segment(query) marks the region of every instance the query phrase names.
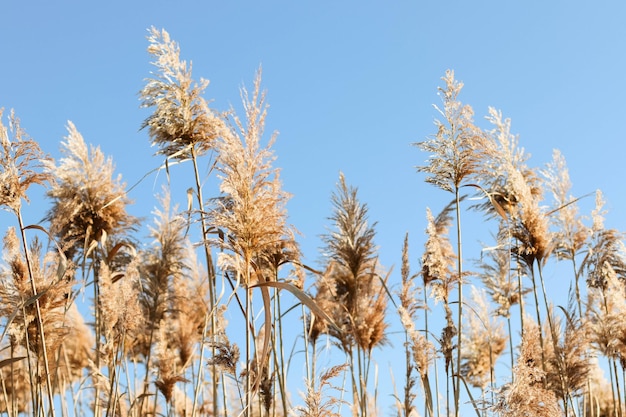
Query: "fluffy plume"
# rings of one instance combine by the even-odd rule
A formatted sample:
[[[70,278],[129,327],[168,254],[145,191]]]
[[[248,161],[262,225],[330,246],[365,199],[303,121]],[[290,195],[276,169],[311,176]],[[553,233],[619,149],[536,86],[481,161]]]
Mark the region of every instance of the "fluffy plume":
[[[583,224],[582,219],[578,212],[578,207],[574,198],[570,195],[571,183],[565,159],[559,150],[553,150],[553,161],[547,165],[547,169],[542,172],[547,179],[547,186],[552,193],[554,201],[554,215],[549,217],[557,230],[555,237],[556,246],[555,250],[557,254],[565,259],[573,259],[584,247],[591,232],[591,230]]]
[[[582,416],[587,417],[606,417],[624,414],[626,410],[622,409],[620,413],[615,402],[612,394],[613,390],[609,381],[605,378],[604,373],[597,360],[592,358],[590,361],[589,383],[588,390],[585,391],[583,404],[584,404]]]
[[[587,309],[589,320],[589,335],[590,341],[597,350],[607,357],[620,360],[626,366],[626,327],[623,319],[626,314],[626,297],[624,291],[624,285],[615,274],[606,274],[603,279],[604,283],[602,287],[590,287],[588,295]]]
[[[541,194],[539,178],[535,172],[526,165],[530,156],[518,144],[518,137],[511,133],[511,119],[504,119],[500,111],[490,107],[487,120],[495,127],[486,133],[489,143],[486,148],[484,163],[481,167],[479,175],[483,188],[489,197],[487,202],[476,206],[489,214],[498,214],[505,218],[510,215],[515,217],[519,201],[532,201],[533,196]]]
[[[622,280],[626,279],[626,253],[623,241],[623,234],[615,229],[604,229],[602,210],[604,203],[601,192],[598,191],[596,197],[596,208],[593,213],[593,220],[592,235],[590,241],[590,246],[580,268],[587,272],[587,282],[588,286],[596,288],[602,288],[606,286],[611,277],[617,277]]]
[[[385,322],[386,296],[379,277],[374,239],[376,222],[371,227],[368,223],[368,207],[359,201],[356,188],[347,185],[344,177],[341,173],[337,190],[331,197],[334,208],[334,212],[331,218],[334,224],[333,232],[322,237],[326,245],[324,252],[328,257],[327,281],[320,284],[329,286],[328,290],[323,290],[335,304],[332,319],[346,330],[336,335],[341,341],[344,348],[350,348],[353,342],[368,352],[377,345],[385,342],[385,330],[387,326]]]
[[[187,382],[181,371],[176,365],[176,352],[168,346],[167,341],[166,329],[162,325],[157,339],[156,348],[156,363],[158,372],[158,376],[155,384],[169,405],[173,397],[174,389],[175,384],[179,382]]]
[[[296,408],[299,417],[340,417],[341,415],[337,409],[341,406],[344,402],[332,396],[326,397],[326,390],[333,389],[341,392],[343,389],[333,386],[331,380],[346,371],[347,365],[340,365],[332,368],[323,373],[319,379],[319,385],[316,387],[313,381],[307,384],[307,393],[303,396],[305,404]]]
[[[27,191],[30,185],[35,184],[44,185],[52,179],[50,175],[42,170],[43,166],[49,159],[42,152],[37,142],[31,139],[21,127],[19,120],[11,110],[8,129],[2,122],[3,109],[0,110],[0,207],[5,206],[16,212],[20,210],[22,198],[28,202]]]
[[[552,315],[553,330],[554,334],[552,343],[546,343],[546,386],[551,390],[567,405],[570,398],[580,394],[588,381],[588,376],[590,367],[589,360],[589,343],[587,323],[577,317],[572,297],[570,297],[570,304],[567,310],[564,310],[566,320],[564,325],[554,315],[552,311],[548,312]]]
[[[447,236],[449,227],[452,220],[451,213],[454,207],[454,201],[442,210],[440,214],[435,218],[429,208],[426,209],[427,225],[426,231],[427,239],[425,246],[425,250],[422,256],[422,277],[425,286],[433,285],[438,298],[447,299],[447,295],[457,281],[457,277],[453,269],[455,265],[456,257],[451,244]]]
[[[125,339],[129,334],[133,334],[142,327],[144,318],[139,303],[139,275],[137,269],[137,260],[135,259],[123,272],[110,270],[106,264],[102,264],[99,271],[100,291],[100,306],[102,333],[106,342],[102,349],[109,355],[111,361],[116,348],[123,347],[127,348]]]
[[[542,355],[538,336],[539,328],[531,319],[526,318],[520,355],[514,370],[514,381],[499,392],[497,402],[493,407],[500,417],[519,417],[524,416],[547,417],[561,417],[562,413],[555,396],[553,392],[545,388],[545,373],[541,368]]]
[[[9,228],[4,239],[5,259],[9,268],[0,271],[0,316],[6,318],[13,317],[9,325],[9,333],[11,340],[35,353],[40,359],[43,353],[35,305],[32,301],[26,304],[25,300],[32,300],[37,296],[45,336],[46,348],[50,361],[53,353],[70,331],[69,323],[65,319],[65,310],[67,303],[67,296],[71,291],[71,281],[66,280],[64,275],[59,276],[59,260],[57,252],[42,254],[42,247],[38,240],[34,239],[29,248],[29,256],[32,274],[38,294],[33,294],[32,288],[24,255],[19,249],[18,242],[14,228]]]
[[[439,94],[442,100],[443,108],[435,107],[444,120],[435,120],[437,131],[435,136],[424,142],[415,143],[421,150],[430,154],[428,165],[418,167],[418,171],[429,174],[425,181],[447,191],[453,192],[459,188],[464,179],[478,171],[487,143],[483,134],[473,123],[473,111],[471,107],[460,102],[458,96],[463,86],[462,82],[457,81],[454,77],[454,71],[448,69],[442,78],[446,87],[439,87]]]
[[[259,70],[254,83],[254,90],[251,98],[246,89],[242,89],[242,98],[246,117],[243,121],[234,115],[234,125],[228,134],[219,143],[218,169],[220,173],[222,197],[215,200],[216,207],[211,214],[214,225],[227,235],[216,243],[230,252],[221,252],[218,262],[224,269],[244,275],[244,280],[258,280],[263,281],[267,277],[255,277],[250,268],[252,261],[263,257],[281,247],[281,242],[292,242],[291,228],[286,224],[287,213],[285,208],[289,195],[281,189],[281,183],[278,169],[272,167],[274,157],[271,148],[275,139],[275,134],[265,148],[261,147],[267,109],[265,102],[265,93],[261,91],[261,74]]]
[[[507,339],[501,324],[493,319],[487,302],[485,292],[472,287],[472,308],[467,317],[467,325],[463,334],[464,340],[463,344],[461,372],[470,384],[484,390],[489,383],[494,384],[494,369],[497,360],[506,347]]]
[[[498,245],[494,248],[486,252],[487,260],[479,263],[480,272],[479,276],[492,300],[496,303],[497,307],[496,314],[506,318],[510,317],[510,311],[512,306],[520,303],[520,297],[529,290],[520,291],[519,284],[519,280],[511,275],[511,256],[503,236],[500,234]]]
[[[193,82],[191,65],[180,59],[179,45],[170,39],[168,32],[151,27],[148,38],[150,44],[147,51],[154,57],[153,65],[158,69],[153,78],[148,79],[145,86],[140,92],[143,107],[154,107],[154,113],[145,120],[142,127],[148,127],[152,144],[159,147],[159,152],[169,158],[185,159],[193,152],[203,153],[215,147],[216,141],[221,135],[224,128],[223,119],[210,109],[202,95],[208,84],[207,80],[201,79],[199,83]]]
[[[523,149],[518,147],[518,139],[510,133],[510,119],[503,120],[501,113],[490,107],[488,120],[494,125],[494,129],[487,134],[491,143],[480,176],[489,199],[487,203],[476,206],[491,214],[496,212],[507,221],[510,235],[516,243],[511,249],[512,253],[530,269],[536,261],[544,263],[554,248],[554,243],[552,235],[549,229],[548,216],[540,204],[542,197],[541,182],[535,171],[527,167],[526,162],[528,158]]]
[[[177,208],[170,206],[170,196],[169,191],[165,190],[160,197],[161,209],[156,209],[153,213],[155,217],[155,225],[150,227],[150,236],[154,239],[152,247],[140,252],[140,262],[139,267],[141,288],[140,299],[142,314],[146,319],[145,323],[147,327],[144,332],[139,333],[135,343],[137,352],[147,356],[156,329],[163,319],[166,311],[171,308],[171,295],[173,281],[188,271],[190,266],[185,264],[186,257],[189,252],[186,247],[187,243],[184,237],[185,219],[176,212]]]
[[[414,282],[417,275],[411,275],[410,270],[408,247],[408,232],[404,241],[402,253],[402,266],[401,270],[402,284],[399,296],[400,300],[398,311],[402,325],[406,334],[405,348],[406,352],[406,378],[403,402],[399,406],[404,415],[408,416],[417,414],[415,403],[416,396],[415,387],[417,383],[414,372],[418,372],[424,389],[427,408],[431,413],[433,409],[432,397],[428,380],[429,368],[435,360],[435,348],[415,326],[418,310],[425,308],[417,299],[418,289],[414,288]]]
[[[67,253],[67,258],[72,259],[74,254],[86,252],[92,243],[105,241],[108,236],[118,235],[122,236],[130,231],[138,221],[127,213],[126,207],[130,202],[127,196],[120,176],[113,178],[114,167],[111,158],[106,159],[99,147],[88,147],[73,123],[68,122],[68,135],[62,145],[61,151],[64,155],[59,164],[47,163],[48,170],[56,177],[56,183],[48,192],[48,197],[52,199],[52,207],[45,218],[50,221],[50,231],[59,239]]]
[[[453,313],[450,307],[449,300],[450,292],[459,281],[458,275],[454,270],[456,257],[447,236],[451,220],[450,213],[456,203],[452,202],[435,218],[427,207],[427,240],[425,244],[425,251],[422,257],[422,276],[425,287],[430,286],[436,300],[444,302],[446,326],[443,328],[440,340],[441,347],[445,360],[447,371],[452,359],[452,355],[454,347],[453,339],[457,334],[457,328],[453,319]]]

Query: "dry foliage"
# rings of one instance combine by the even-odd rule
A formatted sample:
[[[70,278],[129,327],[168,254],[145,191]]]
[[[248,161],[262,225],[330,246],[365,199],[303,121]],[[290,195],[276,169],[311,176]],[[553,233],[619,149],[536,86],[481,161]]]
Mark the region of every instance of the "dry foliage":
[[[264,139],[268,106],[258,70],[252,91],[240,90],[243,113],[213,111],[204,96],[208,81],[192,79],[191,65],[181,59],[179,47],[165,30],[149,29],[148,43],[155,70],[140,93],[141,105],[154,111],[142,124],[159,153],[170,163],[191,160],[195,171],[183,213],[177,209],[178,187],[164,187],[145,245],[137,235],[139,220],[128,213],[129,200],[124,182],[99,147],[88,145],[71,121],[57,162],[48,159],[11,112],[7,128],[0,119],[0,204],[18,224],[5,226],[0,274],[0,413],[10,416],[102,415],[111,416],[237,416],[368,417],[382,414],[378,400],[389,394],[378,380],[379,365],[400,363],[387,358],[402,349],[389,343],[401,335],[404,350],[403,393],[393,388],[399,417],[477,413],[482,416],[574,416],[595,417],[626,416],[626,255],[623,232],[604,226],[604,199],[599,191],[590,221],[578,207],[563,154],[557,151],[545,169],[534,168],[502,113],[490,107],[485,130],[477,125],[471,106],[458,101],[463,85],[450,70],[444,74],[436,133],[416,145],[429,156],[419,170],[428,182],[456,197],[436,215],[426,209],[424,249],[415,275],[411,273],[408,232],[402,245],[400,279],[380,266],[375,242],[377,223],[369,221],[368,208],[342,174],[330,199],[332,207],[328,230],[321,237],[323,255],[320,270],[304,263],[295,228],[288,223],[287,204],[291,196],[284,190],[273,148],[276,134]],[[495,241],[480,253],[478,274],[464,273],[460,216],[466,189],[476,193],[473,208],[485,213],[484,228],[494,228]],[[48,209],[41,225],[24,226],[21,209],[33,183],[47,186]],[[564,260],[572,264],[569,274],[558,268],[558,287],[571,289],[566,308],[558,305],[560,295],[547,292],[543,269]],[[216,171],[220,189],[205,201],[199,165]],[[292,400],[301,368],[305,373],[302,402]],[[302,314],[303,331],[293,331],[294,314]],[[475,284],[470,301],[463,300],[463,286]],[[456,249],[448,235],[456,217]],[[199,265],[197,252],[203,251],[207,264]],[[502,358],[509,349],[509,366]]]

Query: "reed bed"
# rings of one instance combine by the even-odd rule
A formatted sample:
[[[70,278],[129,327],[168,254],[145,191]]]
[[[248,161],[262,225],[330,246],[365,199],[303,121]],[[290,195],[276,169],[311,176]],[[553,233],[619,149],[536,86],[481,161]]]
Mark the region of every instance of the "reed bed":
[[[601,191],[596,192],[595,210],[584,216],[578,203],[589,196],[574,196],[564,156],[556,150],[547,166],[535,168],[500,111],[490,108],[484,124],[475,121],[472,107],[460,101],[463,85],[450,69],[443,75],[434,133],[415,144],[418,174],[450,198],[445,207],[425,208],[423,247],[410,247],[412,233],[398,238],[398,270],[380,263],[376,236],[377,222],[369,218],[368,206],[342,172],[329,199],[328,227],[321,234],[323,256],[316,265],[307,264],[298,244],[298,229],[288,221],[287,204],[291,195],[284,190],[273,149],[276,133],[267,138],[264,129],[268,108],[259,68],[250,89],[241,88],[242,112],[212,109],[204,95],[209,81],[193,79],[192,64],[182,60],[180,47],[165,30],[148,29],[148,50],[155,66],[140,93],[141,105],[152,112],[142,123],[168,180],[146,220],[130,216],[128,187],[99,147],[88,144],[74,124],[69,122],[58,162],[46,156],[13,114],[0,114],[0,204],[14,222],[4,227],[0,268],[0,414],[10,416],[305,416],[562,416],[601,417],[626,415],[626,254],[622,232],[604,227],[605,204]],[[28,223],[21,213],[33,185],[43,186],[49,207],[41,213],[42,223]],[[480,247],[462,240],[465,218],[479,218],[493,240]],[[552,297],[546,286],[546,268],[558,267],[560,287],[569,290],[567,297]],[[389,353],[402,358],[391,371],[393,386],[380,383],[380,369]],[[176,202],[171,183],[187,183],[186,199]],[[149,233],[141,237],[142,224]]]

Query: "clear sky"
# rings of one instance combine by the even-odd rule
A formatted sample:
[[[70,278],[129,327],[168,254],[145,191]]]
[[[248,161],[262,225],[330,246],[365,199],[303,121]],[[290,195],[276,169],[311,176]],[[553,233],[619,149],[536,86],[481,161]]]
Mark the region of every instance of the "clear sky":
[[[569,165],[574,194],[583,195],[601,187],[608,202],[607,226],[626,231],[626,196],[623,183],[626,149],[626,3],[619,1],[300,1],[115,1],[6,1],[0,8],[0,107],[15,110],[27,132],[56,158],[68,119],[75,123],[87,142],[98,145],[112,158],[127,184],[132,184],[161,163],[140,125],[149,112],[139,108],[138,93],[151,69],[146,39],[147,27],[165,28],[181,46],[183,59],[193,61],[194,77],[212,81],[205,93],[221,111],[239,103],[239,86],[252,84],[255,71],[262,64],[264,86],[270,106],[266,132],[279,131],[275,151],[285,190],[294,195],[289,204],[290,221],[303,233],[299,239],[307,261],[314,265],[318,259],[319,235],[325,232],[331,210],[330,197],[341,170],[370,208],[370,220],[378,222],[376,239],[384,267],[395,267],[395,279],[398,283],[401,247],[405,232],[411,232],[412,263],[416,265],[424,240],[426,206],[438,213],[450,196],[424,182],[424,176],[414,170],[428,157],[410,144],[435,133],[433,103],[439,102],[436,92],[446,69],[452,69],[465,84],[460,99],[474,108],[477,124],[487,128],[484,118],[490,105],[512,119],[512,131],[520,135],[520,143],[532,156],[530,166],[542,166],[551,159],[553,147],[561,150]],[[153,176],[131,192],[134,214],[147,217],[157,201],[151,196],[160,190]],[[185,202],[185,187],[172,197]],[[593,197],[582,204],[585,211],[593,207]],[[42,213],[40,205],[32,213]]]

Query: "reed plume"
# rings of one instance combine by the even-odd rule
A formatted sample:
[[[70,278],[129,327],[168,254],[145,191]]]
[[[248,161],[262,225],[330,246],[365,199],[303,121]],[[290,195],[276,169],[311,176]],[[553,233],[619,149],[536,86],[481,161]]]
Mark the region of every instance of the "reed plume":
[[[589,359],[589,353],[590,341],[588,337],[589,330],[587,322],[580,319],[577,315],[574,297],[570,297],[570,302],[567,309],[563,308],[565,319],[565,325],[557,318],[552,319],[555,328],[554,333],[561,336],[551,344],[546,344],[546,352],[547,364],[546,385],[563,403],[563,407],[566,416],[575,409],[573,398],[582,394],[588,380],[590,366]],[[554,315],[553,310],[548,313]]]
[[[424,391],[426,415],[432,415],[433,411],[432,394],[428,376],[430,367],[435,360],[435,349],[426,337],[415,326],[418,311],[427,307],[418,300],[418,293],[421,289],[415,287],[415,280],[419,275],[410,273],[410,268],[408,246],[408,233],[406,233],[402,253],[402,266],[401,271],[402,285],[399,293],[400,303],[398,310],[400,320],[405,332],[406,376],[404,395],[401,407],[404,416],[414,415],[417,411],[414,401],[417,395],[414,389],[417,382],[413,371],[418,373]]]
[[[212,310],[217,302],[215,271],[212,254],[208,244],[209,238],[209,227],[207,223],[202,183],[199,174],[198,157],[215,150],[218,138],[228,133],[224,121],[224,116],[210,109],[207,102],[202,95],[208,84],[207,80],[194,81],[192,77],[192,65],[181,60],[179,45],[170,38],[167,31],[150,27],[148,39],[149,43],[148,51],[154,58],[153,64],[156,69],[156,74],[146,80],[146,84],[140,92],[143,107],[154,108],[154,112],[144,121],[142,128],[148,128],[152,144],[159,147],[158,153],[164,155],[166,170],[171,159],[178,161],[191,159],[193,165],[195,184],[195,192],[191,188],[189,206],[190,213],[192,206],[191,198],[194,194],[197,200],[201,231],[208,278],[209,302]],[[206,317],[203,333],[215,333],[218,325],[213,314]],[[218,383],[217,376],[213,371],[212,392],[214,398],[218,397]],[[191,413],[196,413],[196,402],[200,385],[197,383]],[[218,404],[214,401],[213,415],[218,413]],[[203,372],[200,367],[197,373]],[[205,353],[202,348],[201,357]]]
[[[551,191],[554,201],[554,207],[553,212],[554,216],[549,216],[557,230],[555,237],[556,245],[554,250],[559,257],[574,261],[584,248],[591,232],[591,230],[584,224],[577,205],[577,200],[570,194],[572,186],[565,158],[560,151],[555,149],[553,152],[553,159],[542,172],[547,179],[546,184],[547,188]],[[580,294],[577,294],[577,301],[580,302]],[[576,273],[576,265],[574,262],[574,269]]]
[[[490,215],[499,215],[505,220],[518,217],[519,203],[531,201],[542,193],[540,178],[536,171],[526,165],[530,157],[523,147],[519,146],[519,137],[511,133],[511,120],[503,117],[502,112],[490,107],[487,119],[494,128],[485,132],[488,142],[485,148],[484,158],[478,174],[482,188],[486,191],[488,200],[484,203],[475,206]]]
[[[460,92],[463,87],[463,83],[456,80],[453,71],[447,70],[443,79],[446,87],[439,87],[439,94],[443,104],[442,108],[435,106],[443,120],[434,120],[438,132],[429,139],[415,144],[423,151],[430,154],[427,165],[418,167],[418,171],[427,173],[426,182],[444,190],[454,193],[455,197],[457,252],[457,274],[458,308],[457,321],[458,331],[462,336],[463,285],[461,215],[460,206],[461,198],[460,189],[471,177],[479,172],[488,148],[488,142],[482,131],[473,124],[473,111],[471,106],[461,103],[458,97]],[[457,377],[453,379],[455,415],[459,416],[461,376],[457,373]],[[462,340],[459,336],[456,360],[456,368],[460,369],[461,359]],[[449,324],[446,329],[452,329]]]
[[[49,351],[51,355],[67,335],[69,329],[64,318],[67,303],[66,296],[70,291],[72,282],[65,279],[64,275],[58,276],[59,262],[58,254],[53,252],[43,254],[41,244],[37,238],[33,239],[29,248],[30,269],[38,292],[33,293],[25,256],[19,248],[19,242],[14,228],[10,227],[4,238],[5,259],[9,269],[2,272],[0,287],[0,316],[6,318],[13,317],[8,325],[11,338],[38,356],[38,359],[42,365],[44,352]],[[33,299],[38,299],[41,320],[46,338],[46,350],[43,349],[36,309]]]
[[[245,88],[240,89],[245,117],[241,118],[233,114],[230,129],[218,143],[219,154],[216,166],[219,174],[221,197],[214,199],[214,208],[210,214],[212,225],[219,231],[218,238],[212,241],[221,249],[218,259],[218,266],[231,276],[234,292],[240,283],[245,292],[244,314],[246,323],[246,397],[245,406],[247,414],[252,395],[258,390],[269,356],[272,334],[270,330],[264,333],[261,349],[252,348],[252,293],[253,285],[258,285],[263,299],[266,327],[270,327],[271,309],[269,290],[263,284],[276,278],[265,274],[272,271],[267,269],[269,257],[279,255],[283,248],[296,248],[293,242],[294,230],[287,222],[286,204],[290,196],[282,188],[279,169],[272,167],[275,158],[271,149],[276,138],[274,133],[263,148],[262,143],[268,107],[265,100],[265,92],[261,90],[261,69],[254,79],[254,87],[251,96]],[[256,350],[260,356],[253,361],[251,355]],[[256,381],[250,379],[254,374]],[[251,369],[254,364],[258,369]]]
[[[286,205],[289,195],[281,189],[281,183],[278,169],[271,167],[275,158],[271,149],[275,141],[276,133],[272,136],[265,147],[261,147],[267,110],[265,99],[265,92],[261,91],[261,73],[259,70],[254,82],[254,90],[251,97],[244,87],[241,92],[245,115],[244,121],[234,115],[232,129],[219,143],[218,171],[221,182],[220,187],[223,196],[215,200],[216,207],[211,213],[211,219],[215,227],[228,234],[216,243],[230,252],[220,254],[219,263],[225,270],[233,270],[239,273],[248,270],[249,275],[242,277],[246,286],[257,280],[263,281],[267,277],[260,277],[250,269],[253,260],[263,258],[266,254],[275,252],[275,248],[283,242],[292,242],[292,230],[286,223]]]
[[[323,250],[328,258],[328,281],[321,285],[330,285],[328,293],[336,305],[333,318],[334,322],[342,326],[344,330],[336,334],[345,350],[349,352],[355,344],[368,352],[379,343],[384,343],[384,313],[385,305],[380,303],[382,289],[377,269],[376,247],[374,243],[376,223],[368,225],[368,206],[359,201],[356,188],[348,186],[341,172],[337,190],[331,197],[334,209],[333,216],[329,219],[335,224],[332,233],[321,236],[326,245]],[[371,317],[367,323],[358,317]],[[377,336],[373,338],[365,337],[365,334]]]
[[[558,258],[570,260],[574,273],[575,293],[579,317],[583,316],[583,301],[581,296],[580,281],[583,271],[577,263],[577,258],[584,252],[592,233],[591,229],[584,224],[577,205],[577,200],[570,195],[571,185],[569,174],[564,156],[557,150],[553,150],[553,161],[547,165],[547,169],[542,172],[547,180],[546,185],[552,193],[555,207],[551,213],[550,220],[556,231],[554,236],[555,252]]]
[[[437,133],[426,141],[413,143],[423,151],[429,153],[428,165],[418,167],[418,171],[427,173],[426,182],[444,190],[454,193],[460,188],[464,181],[479,170],[487,144],[482,131],[475,126],[473,120],[473,109],[468,105],[461,102],[458,97],[463,87],[463,83],[455,79],[454,71],[447,70],[442,80],[446,86],[437,88],[443,104],[442,108],[434,106],[443,120],[435,119]]]
[[[58,240],[66,252],[67,259],[74,259],[77,254],[87,257],[93,245],[105,242],[108,236],[122,237],[132,230],[138,221],[127,213],[126,206],[132,202],[127,197],[121,175],[114,177],[114,166],[111,158],[106,158],[99,147],[88,146],[72,122],[68,122],[68,135],[62,143],[61,153],[65,156],[56,164],[52,162],[46,164],[49,173],[55,176],[56,182],[47,194],[52,201],[52,207],[45,217],[50,223],[50,231]]]
[[[612,393],[612,384],[606,378],[603,370],[598,362],[597,358],[590,358],[589,383],[588,389],[584,391],[582,411],[581,416],[588,417],[608,417],[617,415],[616,405]],[[622,415],[626,410],[621,410]]]
[[[5,330],[9,337],[9,345],[1,347],[10,349],[12,359],[24,352],[23,358],[26,363],[13,364],[8,372],[11,379],[6,382],[11,393],[11,408],[16,409],[28,408],[35,416],[41,412],[44,390],[48,390],[50,400],[54,390],[58,391],[62,389],[60,382],[52,377],[57,371],[58,362],[56,356],[71,330],[71,322],[66,319],[67,294],[71,292],[72,281],[65,279],[66,268],[60,266],[58,252],[42,253],[42,246],[36,236],[31,242],[26,253],[22,252],[15,228],[10,227],[4,238],[4,257],[7,267],[0,270],[0,317],[5,320]],[[19,394],[13,392],[21,382],[23,376],[21,371],[26,371],[29,393]],[[28,407],[20,402],[31,398],[32,404]],[[84,366],[84,361],[78,359],[77,364]],[[80,367],[76,372],[81,373]]]
[[[497,360],[506,347],[507,338],[502,327],[502,323],[494,320],[487,301],[485,291],[472,286],[471,303],[471,311],[467,318],[467,330],[464,334],[465,339],[463,344],[464,348],[462,353],[463,359],[460,371],[471,385],[480,389],[484,392],[488,385],[495,389],[495,366]]]
[[[523,333],[520,355],[514,370],[514,379],[509,385],[502,388],[498,394],[497,400],[492,409],[501,417],[519,417],[526,416],[549,417],[558,417],[563,416],[555,395],[552,391],[545,388],[545,381],[546,375],[540,364],[542,357],[538,334],[541,330],[538,325],[533,322],[530,317],[524,321],[527,326]]]
[[[303,395],[304,399],[304,405],[296,407],[295,411],[299,417],[341,417],[339,409],[345,402],[337,399],[337,397],[327,396],[327,391],[330,390],[342,391],[342,389],[333,385],[331,380],[342,374],[349,365],[344,364],[333,367],[322,373],[319,379],[319,385],[316,386],[313,381],[308,381],[306,395]]]
[[[2,146],[0,158],[0,207],[4,206],[14,213],[18,222],[24,260],[24,265],[27,276],[31,294],[34,301],[35,325],[38,330],[37,338],[40,343],[43,372],[46,382],[48,404],[52,417],[56,416],[53,404],[53,387],[51,382],[46,340],[41,309],[35,275],[33,271],[35,262],[31,261],[24,223],[21,210],[22,199],[28,201],[27,192],[29,186],[35,183],[43,185],[51,181],[51,176],[41,168],[49,162],[49,158],[45,157],[36,142],[29,138],[25,131],[21,128],[19,120],[11,111],[8,129],[2,122],[3,109],[0,109],[0,142]],[[31,396],[33,406],[31,411],[35,415],[45,412],[42,402]],[[33,377],[40,378],[39,368],[34,375],[30,366],[30,355],[26,355],[29,362],[29,376],[31,391],[34,395]],[[30,342],[26,340],[27,352],[30,352]]]
[[[520,282],[511,275],[511,257],[508,248],[508,241],[505,234],[499,232],[497,244],[494,248],[490,248],[486,253],[487,260],[483,260],[478,263],[480,271],[478,275],[484,285],[487,292],[497,307],[495,313],[499,316],[509,319],[511,316],[511,308],[521,302],[523,295],[529,291],[528,289],[520,289]]]
[[[605,203],[601,191],[598,190],[596,194],[596,207],[592,214],[593,223],[591,236],[588,250],[581,264],[581,269],[586,272],[588,286],[594,288],[603,288],[607,285],[607,281],[610,276],[616,276],[623,280],[626,279],[626,259],[623,238],[623,234],[615,229],[606,229],[604,226],[603,207]]]
[[[183,216],[176,212],[177,206],[171,207],[169,190],[164,190],[163,194],[159,197],[161,209],[154,209],[154,226],[150,226],[150,235],[153,239],[153,245],[139,253],[141,260],[139,267],[141,284],[140,303],[146,326],[145,331],[140,333],[136,342],[137,353],[141,353],[145,358],[146,366],[150,367],[150,350],[156,330],[164,318],[165,314],[170,308],[170,296],[174,280],[189,270],[190,265],[186,265],[186,244],[184,236],[186,221]]]
[[[427,221],[425,250],[422,256],[422,276],[425,287],[430,287],[432,294],[436,300],[442,302],[445,312],[446,325],[443,330],[439,341],[445,361],[446,374],[450,372],[449,368],[452,363],[455,344],[453,340],[458,334],[458,330],[453,318],[453,314],[450,304],[450,293],[460,280],[454,269],[456,257],[447,236],[449,227],[452,220],[450,212],[454,209],[454,201],[442,210],[437,217],[433,216],[431,211],[427,207]]]
[[[330,218],[334,227],[330,234],[323,235],[322,239],[325,244],[323,251],[327,258],[327,271],[325,282],[318,284],[318,288],[323,288],[322,293],[317,295],[316,300],[323,294],[330,298],[323,305],[331,306],[331,310],[327,312],[339,328],[331,328],[330,334],[336,337],[342,350],[348,355],[353,378],[354,405],[362,416],[367,415],[367,388],[368,372],[372,349],[385,343],[387,323],[385,322],[386,296],[376,254],[377,249],[374,243],[376,222],[370,225],[368,221],[368,206],[359,201],[357,188],[347,185],[344,175],[340,173],[337,189],[331,196],[333,207],[333,214]]]
[[[614,407],[619,411],[622,406],[619,382],[616,361],[620,363],[623,369],[626,362],[626,350],[625,339],[626,329],[624,325],[623,318],[626,313],[626,299],[623,282],[607,264],[604,269],[604,273],[601,280],[602,286],[597,287],[591,286],[588,289],[587,312],[590,329],[588,336],[590,342],[594,348],[609,360]]]
[[[49,158],[44,155],[37,142],[30,138],[22,128],[19,120],[11,110],[9,117],[9,127],[5,126],[2,122],[3,114],[3,109],[0,109],[0,142],[1,146],[0,157],[0,207],[5,206],[16,213],[21,209],[22,199],[28,202],[27,189],[33,184],[46,185],[51,179],[50,174],[42,170]]]
[[[45,217],[50,223],[50,231],[59,243],[68,259],[77,261],[83,268],[83,280],[87,284],[87,275],[93,274],[93,286],[95,341],[95,355],[92,375],[94,379],[95,395],[94,412],[98,415],[101,402],[99,389],[102,385],[99,375],[104,352],[102,348],[106,343],[102,318],[104,304],[111,301],[102,299],[101,294],[100,269],[105,267],[104,272],[120,277],[129,261],[133,246],[130,234],[138,223],[137,219],[127,213],[126,206],[130,203],[120,176],[113,178],[114,166],[111,158],[105,158],[99,147],[88,147],[83,138],[72,122],[68,122],[68,135],[62,143],[61,151],[64,156],[58,164],[51,162],[46,164],[49,172],[54,175],[56,181],[46,195],[52,200],[52,207]]]
[[[179,45],[171,39],[168,32],[151,27],[148,38],[149,44],[148,51],[155,59],[152,63],[157,70],[153,77],[146,80],[146,84],[140,92],[143,107],[154,108],[154,113],[143,122],[142,128],[147,127],[154,146],[160,147],[158,153],[174,159],[185,159],[191,156],[192,152],[196,155],[200,155],[214,148],[224,126],[222,118],[209,108],[208,104],[202,95],[209,84],[208,80],[202,79],[195,83],[192,77],[192,64],[187,65],[186,61],[181,60]]]

